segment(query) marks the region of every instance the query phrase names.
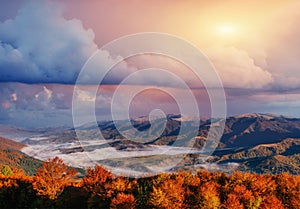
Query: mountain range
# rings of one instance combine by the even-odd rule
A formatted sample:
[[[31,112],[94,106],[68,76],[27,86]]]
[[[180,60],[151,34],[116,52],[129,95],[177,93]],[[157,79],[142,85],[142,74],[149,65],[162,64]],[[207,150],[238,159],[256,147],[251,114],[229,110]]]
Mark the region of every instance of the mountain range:
[[[177,115],[168,115],[165,128],[160,136],[156,137],[165,121],[158,118],[150,123],[147,117],[132,119],[129,123],[125,121],[118,121],[119,132],[114,121],[99,121],[97,126],[87,124],[76,129],[65,128],[55,129],[22,130],[18,129],[18,137],[14,136],[12,128],[4,128],[0,125],[0,133],[6,136],[10,136],[21,143],[14,144],[13,148],[14,152],[39,159],[44,160],[50,157],[58,156],[71,165],[84,168],[92,165],[95,161],[115,170],[125,172],[129,168],[137,167],[137,171],[147,172],[156,167],[146,166],[150,158],[158,165],[167,165],[171,158],[183,159],[176,165],[163,171],[187,170],[193,172],[203,169],[212,170],[219,170],[230,172],[236,170],[260,173],[275,173],[288,172],[296,175],[300,174],[300,119],[270,114],[262,114],[254,113],[228,117],[226,120],[223,135],[216,145],[211,144],[215,149],[213,153],[208,156],[199,150],[208,142],[207,135],[212,124],[218,124],[219,119],[201,119],[199,127],[191,117]],[[132,140],[130,131],[133,127],[142,132],[141,136],[153,139],[145,142],[137,140]],[[190,128],[180,136],[180,128],[185,126]],[[100,130],[104,138],[100,140],[97,136]],[[195,129],[197,137],[189,138]],[[3,144],[9,143],[1,138]],[[120,133],[126,132],[126,138]],[[77,138],[79,133],[81,141]]]

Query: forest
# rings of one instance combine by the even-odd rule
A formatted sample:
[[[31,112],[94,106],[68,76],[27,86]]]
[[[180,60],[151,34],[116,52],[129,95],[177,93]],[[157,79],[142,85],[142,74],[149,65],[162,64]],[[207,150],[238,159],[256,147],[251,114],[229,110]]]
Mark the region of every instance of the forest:
[[[117,176],[100,165],[96,165],[92,168],[87,168],[85,176],[79,176],[77,171],[68,167],[60,158],[56,158],[46,160],[34,176],[25,175],[24,171],[10,167],[6,165],[2,165],[0,172],[0,208],[76,208],[118,208],[122,209],[147,208],[175,209],[184,208],[223,209],[229,208],[240,209],[282,209],[280,208],[296,209],[300,209],[300,176],[295,176],[285,173],[275,175],[235,172],[229,175],[224,173],[216,172],[200,171],[195,175],[186,172],[172,173],[162,173],[155,176],[146,176],[142,178],[131,178],[123,176]]]

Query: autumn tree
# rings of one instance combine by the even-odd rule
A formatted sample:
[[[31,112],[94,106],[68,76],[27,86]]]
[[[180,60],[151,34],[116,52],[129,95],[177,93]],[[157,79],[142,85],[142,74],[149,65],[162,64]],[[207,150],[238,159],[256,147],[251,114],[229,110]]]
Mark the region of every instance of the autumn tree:
[[[109,195],[114,196],[119,193],[131,193],[133,189],[133,187],[138,183],[134,180],[129,181],[126,177],[121,176],[116,178],[106,187],[111,191],[108,192],[112,193]]]
[[[142,178],[136,179],[136,184],[135,184],[133,193],[135,198],[136,202],[138,208],[147,208],[148,206],[148,202],[151,191],[152,193],[153,181],[153,177],[146,177]]]
[[[259,175],[255,174],[257,175],[253,175],[252,180],[250,187],[252,191],[254,196],[267,196],[273,194],[275,194],[276,190],[276,184],[272,176],[263,175]]]
[[[219,185],[214,182],[207,182],[199,188],[199,197],[200,201],[199,208],[206,209],[216,209],[220,208],[221,205],[219,196],[218,189]]]
[[[0,208],[2,209],[21,208],[32,208],[31,206],[33,202],[37,199],[36,196],[36,192],[33,190],[32,185],[32,178],[30,177],[19,174],[15,174],[12,176],[8,176],[0,175]]]
[[[299,202],[300,196],[300,176],[292,176],[287,173],[283,173],[275,176],[275,181],[277,185],[276,192],[277,196],[282,202],[285,207],[290,208],[300,208],[300,200]]]
[[[110,202],[111,192],[109,188],[111,187],[111,183],[113,179],[113,174],[109,171],[108,171],[103,167],[99,165],[97,165],[93,168],[88,168],[87,170],[87,174],[83,179],[82,184],[85,190],[91,194],[91,195],[88,201],[89,201],[89,206],[92,207],[109,208]]]
[[[230,209],[242,209],[244,208],[242,204],[241,204],[237,195],[235,194],[229,194],[224,204],[225,208]]]
[[[261,203],[260,208],[263,209],[284,209],[284,207],[281,201],[274,195],[267,195],[264,197],[264,201]]]
[[[236,185],[233,191],[233,194],[237,195],[239,199],[240,203],[242,203],[246,209],[247,208],[250,206],[251,202],[255,201],[255,198],[250,190],[249,190],[243,185]]]
[[[181,172],[177,174],[176,175],[175,180],[179,182],[182,182],[182,185],[184,192],[185,205],[189,205],[190,207],[197,208],[199,205],[199,197],[198,199],[199,193],[198,193],[200,182],[200,178],[196,175],[186,172]]]
[[[74,178],[75,172],[71,170],[58,158],[51,159],[47,160],[34,177],[26,176],[23,171],[14,169],[9,169],[15,174],[11,176],[8,167],[0,167],[0,209],[15,208],[116,208],[124,209],[145,208],[169,209],[184,208],[219,209],[282,209],[287,208],[292,209],[296,209],[300,208],[300,176],[293,176],[287,173],[275,175],[261,175],[236,172],[230,175],[222,173],[199,172],[195,175],[183,172],[171,174],[165,173],[154,176],[136,179],[122,176],[116,177],[112,173],[101,166],[97,165],[93,168],[87,169],[87,175],[80,181],[74,182]]]
[[[135,200],[133,195],[131,194],[118,193],[117,196],[112,199],[110,206],[110,208],[115,209],[134,209],[136,205]]]
[[[34,190],[36,190],[38,195],[47,197],[52,200],[55,200],[63,191],[65,187],[71,183],[75,176],[77,172],[74,170],[70,169],[69,170],[67,165],[63,163],[63,161],[57,157],[53,158],[55,159],[49,159],[43,163],[42,168],[39,168],[37,172],[33,182],[33,186]]]
[[[173,176],[173,179],[169,179],[168,176],[161,175],[163,176],[160,176],[166,179],[163,181],[158,180],[158,182],[162,182],[158,185],[154,184],[152,193],[150,194],[149,203],[152,207],[157,208],[167,208],[165,209],[172,208],[184,208],[184,193],[183,182],[178,179],[176,179],[176,175]],[[160,179],[159,176],[158,179]]]

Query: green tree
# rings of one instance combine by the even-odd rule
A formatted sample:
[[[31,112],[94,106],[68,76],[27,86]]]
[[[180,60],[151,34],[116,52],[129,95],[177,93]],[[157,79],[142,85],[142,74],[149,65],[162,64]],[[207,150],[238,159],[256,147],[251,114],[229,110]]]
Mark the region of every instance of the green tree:
[[[14,174],[10,167],[7,165],[3,165],[1,169],[1,174],[3,174],[5,176],[13,176]]]

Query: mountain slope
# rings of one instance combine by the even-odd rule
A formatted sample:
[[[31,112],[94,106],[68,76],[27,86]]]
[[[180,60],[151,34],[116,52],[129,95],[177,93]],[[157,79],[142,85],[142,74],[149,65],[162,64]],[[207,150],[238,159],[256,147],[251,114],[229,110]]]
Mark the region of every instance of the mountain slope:
[[[38,167],[40,167],[42,163],[41,161],[31,157],[21,152],[20,149],[24,147],[25,145],[6,138],[0,137],[0,165],[8,165],[11,167],[19,169],[23,169],[28,175],[32,175],[36,172]]]
[[[221,164],[232,162],[239,163],[240,165],[240,170],[246,171],[250,171],[258,173],[275,173],[288,172],[295,175],[300,175],[300,138],[289,138],[280,142],[271,144],[263,144],[255,146],[250,148],[234,149],[230,150],[230,153],[225,154],[221,152],[216,151],[214,154],[215,159],[212,161]]]
[[[237,147],[254,146],[260,144],[276,143],[281,141],[287,138],[295,138],[300,137],[300,119],[283,117],[284,116],[276,116],[268,114],[250,114],[246,115],[242,115],[233,117],[230,117],[226,120],[226,124],[223,136],[221,142],[227,147]]]

